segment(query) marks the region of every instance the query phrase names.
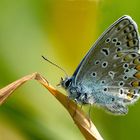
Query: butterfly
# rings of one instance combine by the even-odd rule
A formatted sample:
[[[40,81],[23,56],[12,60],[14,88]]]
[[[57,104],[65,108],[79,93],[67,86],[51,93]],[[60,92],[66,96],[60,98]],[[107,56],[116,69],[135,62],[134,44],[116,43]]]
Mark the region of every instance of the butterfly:
[[[99,38],[91,48],[81,62],[71,77],[67,77],[61,80],[60,84],[68,93],[68,97],[73,100],[80,104],[86,104],[97,105],[105,109],[114,114],[118,114],[119,115],[123,114],[127,114],[128,110],[128,105],[134,103],[139,99],[140,95],[140,54],[138,53],[139,49],[139,35],[137,26],[130,16],[123,16],[111,25]]]

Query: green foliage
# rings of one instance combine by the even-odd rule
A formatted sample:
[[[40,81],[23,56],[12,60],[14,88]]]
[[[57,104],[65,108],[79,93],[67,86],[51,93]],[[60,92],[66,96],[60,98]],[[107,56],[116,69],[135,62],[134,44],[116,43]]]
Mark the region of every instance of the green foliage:
[[[32,0],[0,0],[0,57],[1,55],[0,64],[0,88],[23,76],[36,71],[43,74],[51,83],[55,85],[59,83],[60,77],[63,77],[63,73],[59,72],[60,71],[47,63],[41,58],[41,55],[47,56],[49,59],[65,68],[69,74],[72,74],[78,64],[97,38],[110,24],[123,15],[130,15],[137,22],[138,26],[140,22],[139,13],[139,7],[140,3],[139,0],[128,1],[126,0],[116,0],[93,1],[89,0],[85,1],[69,1],[71,0],[62,1],[40,0],[42,1]],[[24,140],[71,140],[84,139],[80,132],[73,123],[63,107],[44,89],[37,83],[30,82],[17,91],[9,98],[7,103],[3,105],[0,109],[0,139],[5,140],[13,139]],[[139,111],[140,102],[139,102],[129,108],[129,113],[125,116],[112,116],[97,108],[93,108],[91,117],[104,138],[110,140],[125,140],[138,139],[139,135],[138,131],[140,130]],[[131,132],[135,130],[135,134]]]

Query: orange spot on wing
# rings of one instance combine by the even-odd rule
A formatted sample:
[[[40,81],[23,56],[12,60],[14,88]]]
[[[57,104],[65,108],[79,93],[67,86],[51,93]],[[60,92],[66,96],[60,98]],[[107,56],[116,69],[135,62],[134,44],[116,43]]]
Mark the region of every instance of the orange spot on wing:
[[[136,78],[140,79],[140,72],[137,72],[135,75]]]
[[[137,68],[135,69],[140,70],[140,64],[135,67]]]
[[[134,62],[133,60],[134,64],[140,64],[139,58],[135,58],[137,59],[134,59]]]
[[[140,84],[140,82],[138,81],[133,81],[131,85],[134,87],[138,87]]]
[[[127,97],[130,101],[134,96],[133,94],[129,93],[128,92]]]

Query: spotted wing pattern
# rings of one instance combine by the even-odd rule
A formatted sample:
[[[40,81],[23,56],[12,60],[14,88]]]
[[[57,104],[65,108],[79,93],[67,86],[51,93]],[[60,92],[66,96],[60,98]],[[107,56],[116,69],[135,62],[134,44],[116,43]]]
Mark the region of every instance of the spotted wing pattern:
[[[139,97],[140,93],[140,54],[138,53],[139,49],[139,38],[137,26],[135,22],[128,16],[124,16],[119,19],[105,31],[101,37],[97,41],[87,54],[77,69],[74,74],[74,84],[80,86],[85,92],[89,93],[87,101],[89,103],[94,103],[98,104],[102,106],[108,110],[113,113],[120,114],[127,114],[127,105],[132,103],[136,101]],[[90,100],[92,95],[94,102]]]

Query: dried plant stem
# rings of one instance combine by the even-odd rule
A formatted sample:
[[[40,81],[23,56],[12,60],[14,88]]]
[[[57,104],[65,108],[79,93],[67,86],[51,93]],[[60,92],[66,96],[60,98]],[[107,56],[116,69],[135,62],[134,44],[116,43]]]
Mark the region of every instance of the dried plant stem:
[[[34,73],[29,75],[28,75],[12,83],[5,87],[0,90],[0,104],[4,103],[7,98],[11,95],[11,93],[24,83],[32,79],[34,79],[36,80],[49,90],[52,95],[56,97],[56,98],[67,110],[71,116],[75,123],[78,127],[86,139],[87,140],[103,140],[103,139],[96,128],[92,122],[83,112],[77,105],[77,104],[72,101],[68,99],[68,97],[63,94],[50,85],[48,81],[42,76],[38,73]]]

